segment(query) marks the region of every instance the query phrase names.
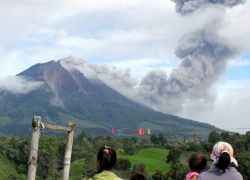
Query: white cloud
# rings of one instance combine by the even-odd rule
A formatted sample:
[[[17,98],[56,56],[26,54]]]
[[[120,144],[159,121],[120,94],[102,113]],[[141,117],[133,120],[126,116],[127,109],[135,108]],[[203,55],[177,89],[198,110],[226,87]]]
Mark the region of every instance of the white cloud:
[[[238,59],[236,59],[232,60],[229,64],[229,67],[243,67],[250,66],[250,61],[246,59],[242,58]]]
[[[245,4],[233,8],[227,9],[225,16],[224,22],[222,28],[220,32],[221,36],[225,37],[228,41],[230,43],[237,49],[240,51],[244,50],[249,52],[250,50],[250,22],[249,24],[250,14],[249,10],[250,6],[250,2],[248,0]]]
[[[66,37],[62,37],[62,38],[58,40],[57,44],[60,46],[70,47],[75,48],[79,48],[92,50],[92,54],[93,52],[93,51],[99,48],[102,48],[108,46],[107,42],[102,40],[92,38],[77,36],[70,36]]]
[[[214,103],[210,104],[206,101],[202,102],[198,102],[190,104],[186,104],[186,111],[179,114],[178,115],[208,123],[212,124],[222,129],[238,132],[244,133],[250,130],[250,120],[249,122],[250,113],[249,109],[250,105],[250,78],[249,80],[239,81],[222,81],[217,84],[214,90],[216,91],[217,97]]]
[[[0,31],[0,39],[2,43],[2,50],[0,56],[0,61],[12,61],[11,63],[21,67],[34,64],[38,62],[45,61],[71,55],[78,57],[83,57],[89,62],[104,61],[108,62],[123,59],[140,59],[147,58],[156,59],[160,58],[168,60],[167,58],[174,55],[174,48],[179,37],[185,33],[192,30],[203,26],[217,11],[213,9],[209,9],[204,15],[187,17],[183,18],[175,13],[174,2],[162,0],[157,0],[153,2],[141,0],[117,0],[99,1],[87,0],[83,1],[77,0],[69,2],[65,0],[59,2],[43,1],[39,0],[33,1],[29,0],[11,1],[2,0],[0,10],[0,21],[3,22]],[[13,68],[13,74],[18,73],[17,69]],[[10,58],[8,55],[15,54]],[[3,75],[10,74],[9,71]]]
[[[34,90],[40,87],[43,83],[42,82],[32,81],[34,80],[29,80],[23,77],[19,76],[13,76],[15,77],[11,77],[1,78],[0,81],[0,91],[7,91],[14,94],[25,94]]]
[[[175,13],[174,3],[168,0],[157,0],[153,1],[137,0],[108,0],[104,1],[96,0],[74,0],[70,1],[66,0],[57,1],[45,0],[0,0],[1,4],[0,9],[0,19],[1,23],[0,36],[0,65],[1,69],[0,76],[13,75],[18,73],[32,65],[39,62],[43,62],[71,55],[83,58],[90,64],[103,64],[119,68],[113,71],[111,67],[106,69],[110,76],[100,76],[105,80],[111,82],[113,87],[119,89],[121,84],[115,84],[114,78],[119,81],[119,73],[124,74],[129,72],[123,69],[130,69],[132,77],[128,76],[128,82],[135,77],[137,80],[144,76],[149,71],[156,69],[164,70],[169,74],[179,61],[174,56],[174,52],[178,39],[184,34],[202,27],[208,22],[219,16],[224,18],[221,28],[220,34],[232,45],[240,51],[250,51],[250,27],[249,23],[250,15],[250,1],[243,5],[228,9],[224,12],[218,7],[212,7],[208,8],[202,12],[197,12],[193,15],[182,17]],[[232,87],[227,89],[223,96],[221,90],[213,110],[210,102],[206,100],[187,102],[188,108],[185,116],[199,120],[207,121],[212,118],[215,124],[221,126],[227,117],[222,115],[226,109],[223,109],[231,98],[229,92],[233,91]],[[26,92],[25,87],[22,87],[19,79],[17,83],[13,83],[9,87],[6,83],[3,87],[13,89],[17,92]],[[245,60],[232,61],[229,68],[237,66],[247,66],[249,62]],[[202,115],[195,115],[198,107],[193,105],[195,104],[204,110]],[[230,107],[232,110],[227,114],[241,112],[233,110],[236,106],[236,100]],[[240,105],[243,100],[241,94],[235,95],[239,101]],[[243,106],[241,114],[247,114],[243,119],[247,119],[248,111],[245,111]],[[206,109],[211,109],[212,113],[206,113]],[[248,92],[241,91],[244,95]],[[244,89],[242,84],[240,89]],[[30,84],[29,88],[34,87]]]

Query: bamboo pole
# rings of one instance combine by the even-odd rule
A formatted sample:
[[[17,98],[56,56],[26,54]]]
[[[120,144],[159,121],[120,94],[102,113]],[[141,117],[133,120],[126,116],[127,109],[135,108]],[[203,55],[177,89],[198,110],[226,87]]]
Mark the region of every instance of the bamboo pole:
[[[66,132],[72,131],[72,127],[70,126],[67,127],[58,125],[51,124],[47,123],[43,123],[45,129],[46,128],[54,130],[63,131],[68,131]]]
[[[69,180],[70,167],[71,161],[72,148],[73,146],[74,130],[75,124],[70,123],[69,126],[70,128],[71,126],[71,131],[68,131],[67,137],[67,141],[65,153],[64,160],[63,176],[63,180]]]
[[[38,149],[40,133],[41,121],[41,117],[39,116],[34,116],[32,123],[33,130],[32,131],[31,146],[29,159],[28,164],[29,165],[28,172],[28,180],[35,180],[36,176],[37,164],[37,159]]]

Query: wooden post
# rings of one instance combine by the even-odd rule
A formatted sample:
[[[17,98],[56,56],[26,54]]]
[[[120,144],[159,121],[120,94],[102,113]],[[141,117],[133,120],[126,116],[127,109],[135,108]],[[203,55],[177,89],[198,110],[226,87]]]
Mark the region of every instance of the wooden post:
[[[70,123],[69,126],[70,128],[71,126],[71,131],[68,131],[67,137],[67,141],[65,153],[64,160],[63,176],[63,180],[69,180],[70,167],[71,161],[72,148],[73,146],[74,130],[75,124]]]
[[[41,121],[41,117],[39,116],[34,116],[32,123],[33,130],[32,131],[31,146],[29,159],[28,164],[29,165],[28,172],[28,180],[35,180],[36,176],[37,164],[37,159],[38,149],[40,133]]]

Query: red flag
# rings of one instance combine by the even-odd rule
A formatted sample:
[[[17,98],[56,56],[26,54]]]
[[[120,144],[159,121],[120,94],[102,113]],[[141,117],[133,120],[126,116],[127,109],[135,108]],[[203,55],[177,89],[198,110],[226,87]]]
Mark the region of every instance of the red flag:
[[[141,136],[145,134],[145,129],[143,128],[139,128],[137,131],[138,135],[142,135]]]
[[[116,128],[112,128],[111,131],[113,136],[116,132]]]

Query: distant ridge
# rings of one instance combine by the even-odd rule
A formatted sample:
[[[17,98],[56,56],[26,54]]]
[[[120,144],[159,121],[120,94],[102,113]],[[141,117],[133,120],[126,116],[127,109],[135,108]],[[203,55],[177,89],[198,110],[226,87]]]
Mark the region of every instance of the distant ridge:
[[[75,120],[79,128],[86,131],[92,135],[111,135],[111,128],[115,127],[123,130],[124,134],[129,135],[135,134],[136,129],[140,127],[152,129],[153,133],[163,132],[166,135],[176,138],[190,137],[194,134],[202,136],[208,135],[209,131],[215,127],[207,124],[185,119],[172,115],[160,113],[130,100],[117,92],[100,80],[96,81],[90,80],[81,72],[76,69],[70,71],[63,67],[60,61],[51,61],[49,62],[35,65],[17,75],[36,81],[44,82],[42,86],[26,94],[15,95],[4,91],[0,91],[0,135],[25,135],[29,134],[31,128],[30,126],[33,115],[41,115],[44,120],[48,122],[64,124],[70,120]]]

